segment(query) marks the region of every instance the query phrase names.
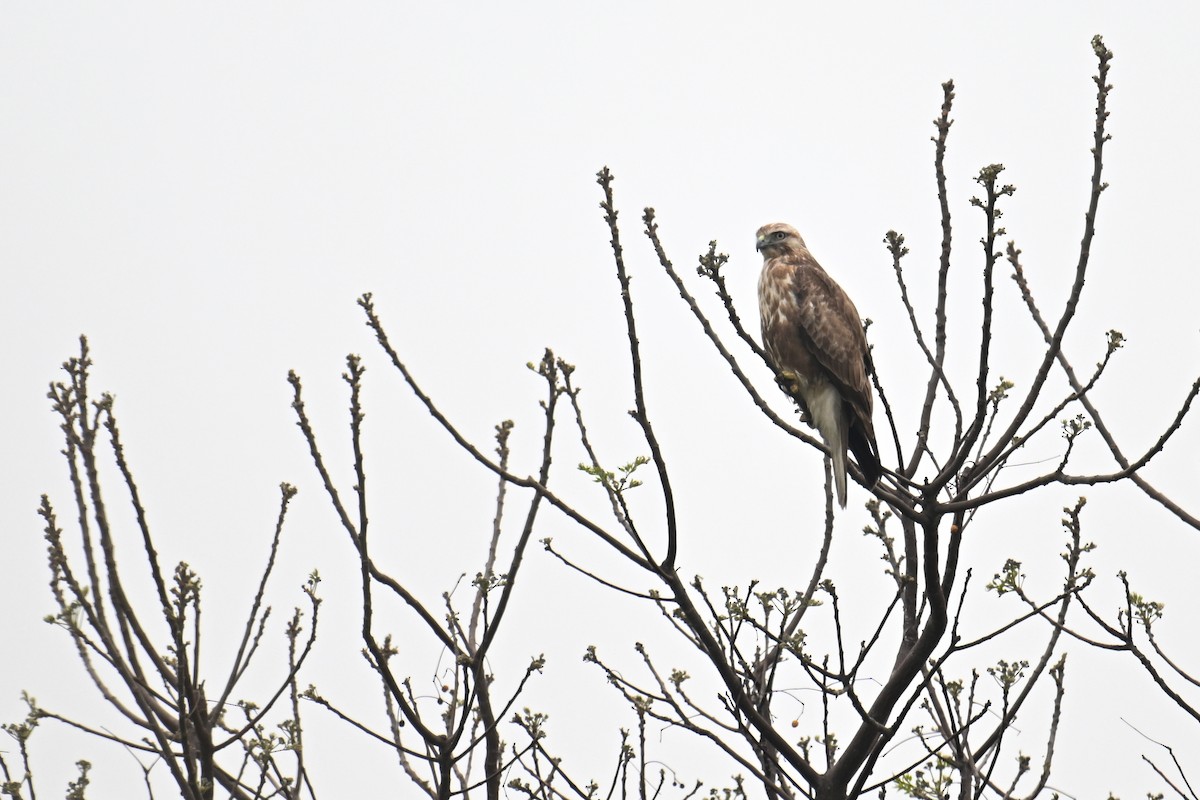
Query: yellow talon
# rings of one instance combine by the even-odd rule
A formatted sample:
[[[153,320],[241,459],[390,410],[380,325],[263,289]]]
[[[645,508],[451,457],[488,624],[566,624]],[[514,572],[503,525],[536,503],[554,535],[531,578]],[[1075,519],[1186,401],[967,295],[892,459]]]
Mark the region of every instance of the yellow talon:
[[[798,375],[793,371],[789,369],[784,369],[779,372],[777,376],[777,381],[782,388],[790,394],[795,395],[799,393],[800,389],[800,380]]]

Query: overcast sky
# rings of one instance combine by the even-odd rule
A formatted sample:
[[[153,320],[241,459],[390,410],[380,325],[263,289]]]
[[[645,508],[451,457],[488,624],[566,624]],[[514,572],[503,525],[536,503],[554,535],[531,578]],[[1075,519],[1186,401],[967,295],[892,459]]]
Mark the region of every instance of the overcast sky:
[[[1128,453],[1141,453],[1173,415],[1198,370],[1195,143],[1200,120],[1198,13],[1192,3],[930,4],[732,3],[451,4],[382,3],[6,4],[0,19],[0,601],[5,658],[0,680],[0,719],[22,717],[21,689],[58,711],[79,707],[104,724],[65,637],[39,620],[52,609],[36,502],[48,491],[68,522],[69,490],[45,387],[86,332],[96,361],[94,387],[110,390],[165,562],[190,561],[205,579],[215,676],[227,662],[220,628],[244,607],[270,537],[280,480],[301,488],[270,599],[280,610],[300,602],[303,576],[320,567],[329,623],[310,677],[325,693],[369,677],[356,656],[355,568],[291,417],[287,370],[298,370],[347,492],[343,357],[362,352],[368,367],[368,445],[381,529],[391,531],[392,567],[432,597],[481,567],[494,487],[426,417],[384,362],[354,301],[371,290],[403,357],[445,409],[482,447],[500,419],[515,418],[514,459],[522,472],[536,464],[539,386],[524,366],[549,346],[575,365],[601,449],[613,465],[646,452],[624,412],[632,403],[619,300],[594,173],[612,168],[644,343],[650,402],[683,500],[683,570],[725,584],[799,585],[813,561],[820,525],[820,457],[765,424],[700,333],[640,235],[642,207],[655,206],[668,254],[686,277],[711,239],[731,256],[726,271],[744,320],[756,320],[754,229],[768,221],[790,221],[875,325],[876,361],[895,404],[911,420],[925,383],[881,239],[890,228],[907,234],[914,292],[927,320],[939,235],[930,138],[946,78],[958,86],[948,166],[956,231],[951,331],[964,380],[977,347],[980,214],[968,206],[979,166],[1001,161],[1018,190],[1003,219],[1046,306],[1063,299],[1077,255],[1091,167],[1096,32],[1115,52],[1107,176],[1087,293],[1067,346],[1082,371],[1102,356],[1105,331],[1116,327],[1129,339],[1097,397]],[[544,650],[551,658],[533,697],[552,717],[551,736],[586,777],[602,775],[589,736],[614,748],[620,708],[573,713],[572,697],[608,698],[600,673],[579,661],[594,641],[633,671],[632,641],[667,637],[651,613],[627,609],[537,553],[531,557],[502,654],[517,660]],[[1120,655],[1072,654],[1055,786],[1077,798],[1164,790],[1138,756],[1161,754],[1120,720],[1172,744],[1200,778],[1197,729]],[[1094,489],[1086,515],[1103,609],[1117,609],[1117,569],[1168,607],[1161,635],[1196,669],[1197,534],[1131,491]],[[963,556],[980,586],[1012,556],[1049,597],[1059,584],[1060,513],[1080,492],[1057,487],[978,524]],[[33,742],[46,793],[60,793],[78,757],[97,763],[94,798],[124,798],[141,777],[128,754],[95,741],[43,731]],[[853,485],[829,572],[839,584],[860,581],[864,631],[888,589],[876,551],[862,536],[864,491]],[[312,746],[343,763],[383,763],[379,771],[316,773],[327,797],[379,791],[404,779],[384,754],[344,749],[348,734],[312,709]],[[1007,278],[1000,280],[995,372],[1027,385],[1037,336]],[[1195,419],[1145,474],[1196,514]],[[679,733],[662,735],[682,776],[703,772],[710,754]],[[541,532],[586,557],[597,550],[562,518],[546,514]],[[1006,641],[997,657],[1034,658],[1047,632],[1035,627]],[[557,463],[565,491],[588,494],[569,447]],[[1040,759],[1043,735],[1033,712],[1018,747]],[[1101,448],[1084,443],[1081,465],[1108,470]],[[982,618],[1014,609],[979,593]],[[763,367],[751,375],[786,410]],[[656,507],[648,485],[643,505],[651,530]],[[1029,461],[1058,453],[1051,435]]]

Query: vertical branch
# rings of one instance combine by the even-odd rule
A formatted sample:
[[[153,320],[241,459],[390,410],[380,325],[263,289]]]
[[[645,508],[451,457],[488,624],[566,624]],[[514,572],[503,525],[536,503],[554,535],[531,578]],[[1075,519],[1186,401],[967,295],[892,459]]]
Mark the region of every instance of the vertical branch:
[[[901,646],[897,654],[897,663],[906,656],[917,641],[920,621],[918,611],[919,581],[918,576],[919,552],[915,520],[902,515],[900,523],[903,534],[905,552],[903,584],[902,590],[903,630]]]
[[[140,494],[127,461],[119,430],[112,414],[110,401],[109,412],[105,416],[104,425],[108,433],[112,451],[133,505],[139,531],[142,536],[143,546],[150,568],[151,575],[155,585],[161,607],[166,608],[169,604],[165,582],[158,558],[158,554],[151,537],[145,510],[140,498]]]
[[[1092,152],[1093,168],[1088,208],[1085,214],[1084,229],[1072,289],[1024,400],[1007,429],[998,438],[996,444],[978,463],[973,480],[978,481],[998,459],[1029,415],[1041,392],[1049,371],[1059,354],[1065,333],[1077,310],[1086,277],[1100,196],[1109,185],[1102,181],[1104,144],[1112,137],[1106,131],[1108,94],[1113,87],[1108,82],[1108,74],[1113,53],[1104,44],[1100,35],[1092,38],[1092,49],[1098,60],[1098,71],[1093,80],[1097,87],[1097,100]]]
[[[64,363],[69,381],[52,385],[49,395],[62,422],[70,478],[75,497],[88,576],[83,583],[72,569],[49,499],[44,495],[40,512],[45,520],[51,572],[50,588],[59,610],[53,619],[69,632],[86,673],[105,700],[144,734],[137,742],[50,712],[39,712],[95,736],[160,757],[183,797],[209,800],[219,784],[234,798],[248,798],[241,771],[236,777],[222,770],[215,759],[219,750],[251,730],[261,732],[258,722],[280,695],[268,701],[259,716],[222,746],[213,746],[213,726],[222,724],[223,701],[246,667],[259,639],[249,642],[270,565],[266,569],[251,616],[221,701],[210,712],[200,668],[203,642],[201,582],[185,561],[177,565],[169,585],[165,580],[138,487],[129,464],[109,393],[92,402],[87,391],[90,363],[86,339],[81,336],[81,356]],[[129,571],[119,569],[118,543],[103,495],[101,430],[105,434],[132,509],[156,597],[151,603],[166,622],[166,640],[161,646],[151,638],[141,615],[123,589]],[[260,780],[274,783],[280,774],[272,752],[265,748],[255,760]],[[130,708],[102,679],[97,662],[109,665],[132,700]],[[275,544],[282,524],[281,512]]]
[[[647,800],[646,757],[646,746],[645,725],[646,710],[640,705],[637,710],[638,724],[638,778],[639,800]]]
[[[939,553],[938,518],[922,522],[925,596],[929,609],[929,619],[913,647],[900,659],[883,685],[863,720],[840,757],[826,775],[826,785],[839,788],[843,792],[855,774],[867,763],[878,740],[888,730],[884,725],[903,694],[923,668],[945,632],[948,622],[946,598],[942,591]]]
[[[231,667],[230,674],[224,685],[221,695],[210,712],[210,720],[213,725],[219,720],[230,694],[248,665],[254,647],[247,651],[261,609],[267,582],[275,564],[284,524],[291,499],[297,494],[297,489],[288,483],[280,483],[281,496],[280,505],[266,567],[253,600],[241,641]],[[270,613],[269,607],[261,616],[260,631]],[[257,636],[254,643],[257,647]]]
[[[449,649],[457,655],[460,651],[455,641],[419,601],[399,584],[376,569],[372,563],[360,532],[344,506],[321,453],[302,398],[302,385],[299,377],[293,370],[287,377],[293,388],[292,406],[297,416],[297,422],[309,446],[310,454],[341,522],[358,552],[360,562],[363,603],[362,634],[366,648],[390,695],[400,707],[405,721],[411,723],[425,741],[433,741],[439,736],[423,724],[414,706],[409,703],[402,688],[388,666],[390,655],[387,643],[382,648],[372,633],[373,605],[371,586],[372,579],[380,581],[403,599],[420,617],[428,629]],[[351,389],[352,429],[361,433],[361,419],[354,421],[361,410],[358,394],[360,390],[362,370],[355,360],[346,376]],[[361,461],[362,453],[361,444],[355,444],[356,460]],[[356,476],[363,467],[359,462],[355,468]],[[360,507],[360,520],[366,519]]]
[[[509,603],[517,573],[522,563],[524,554],[533,530],[536,517],[544,495],[536,492],[530,504],[522,531],[513,552],[513,556],[506,574],[507,578],[490,624],[485,631],[476,656],[480,660],[485,657]],[[552,450],[557,402],[564,390],[559,380],[558,365],[552,351],[546,349],[539,370],[546,382],[547,397],[543,404],[545,418],[542,457],[538,478],[538,486],[547,486],[552,460]]]
[[[928,347],[909,294],[901,261],[909,252],[904,235],[893,231],[887,231],[884,241],[891,256],[900,294],[900,299],[907,313],[915,341],[944,390],[955,414],[955,441],[961,438],[963,420],[961,406],[943,369],[944,355],[944,329],[941,355],[935,356]],[[928,387],[923,412],[923,416],[917,445],[927,452],[930,417],[936,394],[936,384],[931,383]],[[871,372],[887,412],[895,443],[898,461],[902,460],[901,448],[895,423],[872,364]]]
[[[362,445],[362,424],[365,414],[362,409],[361,398],[361,389],[362,379],[365,369],[359,356],[355,354],[349,354],[346,359],[348,371],[341,376],[350,388],[350,424],[353,465],[356,482],[353,488],[357,498],[357,524],[356,528],[364,557],[364,567],[370,560],[366,558],[368,551],[368,525],[365,463]]]
[[[79,521],[95,611],[92,619],[96,621],[102,649],[130,692],[161,754],[171,753],[170,738],[162,723],[170,718],[169,710],[160,707],[150,688],[151,682],[139,660],[139,645],[167,687],[174,684],[174,671],[162,658],[137,620],[122,587],[117,567],[115,548],[102,495],[96,451],[96,435],[103,416],[111,413],[112,398],[106,394],[95,404],[95,417],[89,422],[87,386],[91,364],[86,337],[80,336],[80,358],[69,360],[64,366],[70,378],[71,389],[59,385],[57,395],[73,403],[73,409],[62,409],[56,397],[56,408],[63,416],[70,473],[79,512]],[[168,767],[181,791],[190,786],[176,759],[167,758]],[[93,536],[99,541],[107,589],[102,581]],[[117,631],[112,630],[104,604],[105,594],[111,603]],[[170,624],[173,612],[169,603],[160,609]],[[89,518],[95,522],[96,534],[92,532]]]
[[[996,237],[1004,235],[1005,229],[996,225],[1003,213],[998,207],[999,198],[1012,195],[1016,188],[1009,183],[997,188],[997,178],[1004,169],[1003,164],[993,164],[981,169],[975,181],[985,188],[985,201],[973,196],[971,204],[982,209],[986,218],[985,235],[981,240],[985,257],[983,276],[982,319],[980,349],[976,382],[976,409],[966,435],[957,445],[952,456],[947,462],[935,482],[939,483],[954,477],[970,457],[970,451],[982,433],[986,421],[989,395],[988,378],[990,367],[990,348],[992,336],[994,302],[994,267],[1000,255],[995,245]]]
[[[308,781],[304,761],[305,752],[299,706],[299,691],[296,676],[298,669],[296,646],[298,637],[301,631],[301,612],[297,606],[286,630],[286,636],[288,644],[288,657],[289,677],[287,682],[290,708],[290,718],[286,728],[290,735],[292,750],[295,755],[296,769],[293,785],[298,788]]]
[[[1081,496],[1075,506],[1064,508],[1063,526],[1069,532],[1071,539],[1064,557],[1067,567],[1064,589],[1056,618],[1052,622],[1051,634],[1041,656],[1025,686],[1007,711],[1001,715],[1000,720],[985,741],[974,750],[973,761],[980,761],[991,748],[997,747],[1006,727],[1010,725],[1029,696],[1036,682],[1047,668],[1066,624],[1066,619],[1072,600],[1087,575],[1079,569],[1080,556],[1090,548],[1081,542],[1081,511],[1087,501]]]
[[[928,444],[933,408],[936,398],[936,389],[944,368],[946,348],[946,308],[948,296],[948,280],[952,243],[952,231],[944,162],[949,131],[953,121],[950,116],[954,98],[954,84],[952,80],[942,83],[943,101],[938,119],[934,121],[938,134],[933,140],[935,144],[935,173],[942,232],[941,252],[938,275],[938,292],[935,314],[934,364],[927,382],[917,440],[904,473],[910,478],[914,475]]]
[[[601,204],[610,233],[610,241],[614,256],[626,320],[635,398],[635,409],[633,416],[641,428],[651,451],[651,455],[658,473],[664,502],[668,541],[667,552],[662,565],[666,569],[672,568],[675,562],[677,547],[677,529],[674,497],[663,455],[649,418],[645,401],[640,350],[630,290],[630,280],[626,270],[617,222],[618,213],[614,206],[612,188],[613,177],[609,169],[605,167],[597,173],[597,181],[604,193],[604,199]],[[652,211],[646,225],[652,225]]]
[[[482,641],[470,653],[469,662],[465,667],[474,678],[471,693],[485,727],[485,771],[488,800],[498,800],[500,790],[501,758],[501,745],[491,702],[489,679],[486,673],[486,658],[509,604],[520,567],[534,528],[543,493],[534,493],[522,530],[515,545],[495,612],[484,627]],[[544,487],[548,482],[552,461],[552,449],[558,399],[565,393],[565,387],[560,380],[560,362],[548,348],[537,371],[545,379],[547,395],[542,403],[545,421],[542,457],[537,483]],[[507,438],[511,423],[497,427],[498,452],[502,471],[506,468],[508,454]],[[469,715],[464,713],[452,738],[452,744],[460,739],[465,730]],[[501,493],[496,520],[496,534],[499,530]],[[466,707],[473,705],[469,698]],[[482,591],[490,584],[485,582]]]
[[[176,662],[174,692],[175,712],[179,728],[178,736],[181,755],[187,774],[187,797],[193,796],[209,800],[202,794],[195,794],[201,785],[197,775],[198,745],[199,737],[194,715],[194,695],[184,635],[188,603],[189,583],[186,568],[181,563],[175,570],[173,592],[173,607],[169,616],[172,642],[170,649],[174,654]]]
[[[624,491],[618,491],[618,487],[610,480],[602,479],[598,481],[608,497],[611,510],[614,518],[626,532],[647,564],[653,564],[653,558],[648,547],[640,534],[624,496]],[[568,398],[573,410],[580,443],[583,447],[597,476],[603,476],[604,472],[592,443],[586,426],[583,419],[582,407],[578,399],[580,388],[573,386],[571,376],[574,368],[562,365],[564,392]]]
[[[467,645],[474,652],[478,640],[477,635],[481,612],[492,577],[493,579],[498,546],[501,533],[505,499],[508,483],[502,476],[498,481],[496,501],[496,511],[493,521],[493,528],[481,580],[474,597],[467,632]],[[514,423],[510,420],[506,420],[495,426],[497,447],[498,465],[501,471],[507,471],[510,452],[508,442]]]
[[[102,414],[111,411],[112,396],[103,396],[96,404],[96,420],[84,429],[83,446],[80,453],[102,554],[109,598],[127,657],[135,675],[141,684],[149,683],[138,658],[138,646],[134,640],[141,644],[143,653],[152,661],[156,669],[166,677],[169,684],[173,671],[158,656],[156,649],[134,616],[117,568],[116,548],[102,495],[96,449],[96,434]],[[161,609],[170,621],[170,606]],[[81,409],[81,420],[86,418],[86,409]]]

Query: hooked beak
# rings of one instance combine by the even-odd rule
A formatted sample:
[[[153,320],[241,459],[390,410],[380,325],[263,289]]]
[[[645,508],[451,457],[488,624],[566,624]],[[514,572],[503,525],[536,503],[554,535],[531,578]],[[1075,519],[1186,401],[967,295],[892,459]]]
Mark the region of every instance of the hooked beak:
[[[759,236],[756,241],[756,251],[761,252],[766,243],[766,237]]]

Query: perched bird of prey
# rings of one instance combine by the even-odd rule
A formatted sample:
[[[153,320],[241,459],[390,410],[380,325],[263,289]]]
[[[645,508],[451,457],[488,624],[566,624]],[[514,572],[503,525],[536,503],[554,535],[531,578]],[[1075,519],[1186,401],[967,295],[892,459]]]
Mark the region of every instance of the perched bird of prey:
[[[873,397],[867,369],[870,357],[860,317],[849,296],[814,259],[798,232],[788,224],[772,223],[758,229],[756,249],[765,257],[758,288],[763,344],[784,389],[797,401],[830,450],[838,502],[844,509],[847,500],[846,477],[846,452],[852,451],[869,487],[874,485],[882,473],[872,422]]]

